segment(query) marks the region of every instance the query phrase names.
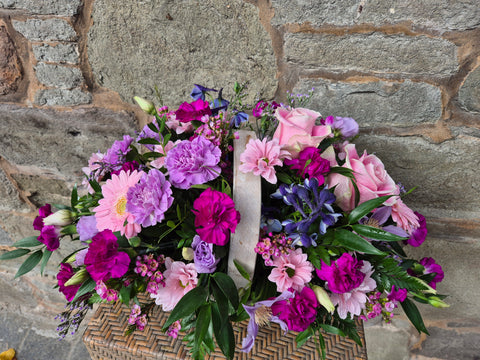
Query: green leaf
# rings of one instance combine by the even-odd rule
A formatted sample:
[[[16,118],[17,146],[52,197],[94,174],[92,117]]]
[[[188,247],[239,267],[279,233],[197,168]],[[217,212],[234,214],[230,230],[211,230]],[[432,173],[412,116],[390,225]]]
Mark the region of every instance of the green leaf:
[[[283,172],[277,172],[276,175],[278,179],[279,182],[282,183],[289,185],[289,184],[293,183],[293,179],[290,176]]]
[[[169,141],[171,137],[171,134],[169,133],[167,134],[166,134],[163,140],[163,146],[166,146]]]
[[[96,285],[96,282],[91,278],[90,278],[84,282],[80,287],[77,292],[72,302],[76,301],[78,298],[94,290]]]
[[[200,307],[197,317],[196,323],[195,334],[195,343],[200,344],[202,343],[208,331],[210,325],[212,314],[211,315],[212,310],[210,302]]]
[[[319,327],[326,331],[328,333],[335,334],[333,335],[338,335],[344,337],[346,336],[344,332],[340,329],[334,326],[327,324],[319,324]]]
[[[12,246],[19,248],[24,247],[33,247],[38,246],[43,244],[39,241],[37,236],[29,236],[14,243]]]
[[[126,287],[124,286],[120,289],[119,296],[120,294],[120,299],[124,304],[128,306],[130,301],[131,295],[131,291],[132,287],[130,286]]]
[[[201,306],[205,304],[208,293],[207,289],[203,287],[199,286],[186,293],[180,300],[172,311],[169,317],[163,326],[163,330],[166,331],[170,325],[176,321],[181,319],[191,314],[197,310]]]
[[[212,303],[212,319],[214,332],[217,344],[227,359],[233,359],[234,355],[235,347],[235,339],[232,326],[228,320],[228,318],[222,318],[215,303]]]
[[[43,250],[37,250],[37,251],[31,254],[24,262],[20,267],[17,272],[14,278],[17,278],[27,273],[33,269],[39,263],[42,258],[43,254]]]
[[[72,235],[77,233],[76,226],[77,225],[72,224],[64,227],[63,228],[61,231],[62,234],[67,235]]]
[[[233,262],[236,268],[239,272],[242,277],[251,282],[250,275],[236,259],[234,259]]]
[[[217,283],[213,282],[210,285],[215,300],[222,318],[228,318],[229,312],[229,305],[227,297],[225,295],[216,284]]]
[[[161,153],[157,152],[145,152],[147,153],[143,153],[142,155],[144,159],[154,158],[158,158],[166,156],[165,155]]]
[[[97,181],[92,179],[93,180],[89,180],[89,183],[92,188],[96,193],[100,193],[102,192],[101,187]]]
[[[139,144],[158,145],[162,145],[163,144],[156,139],[152,138],[144,138],[138,141]]]
[[[353,178],[353,170],[351,169],[339,166],[335,166],[335,167],[330,168],[330,173],[335,173],[351,178]]]
[[[360,219],[368,214],[374,209],[381,205],[393,195],[384,196],[369,200],[361,204],[350,212],[348,216],[348,223],[351,224],[357,223]]]
[[[2,254],[1,256],[0,254],[0,260],[7,260],[17,258],[27,254],[31,251],[27,249],[16,249]]]
[[[301,347],[304,344],[314,335],[314,332],[312,328],[310,327],[308,327],[305,331],[301,332],[297,335],[295,340],[296,342],[297,348]]]
[[[335,232],[335,240],[342,246],[347,248],[351,250],[357,251],[368,254],[379,255],[384,255],[385,253],[379,250],[366,240],[359,236],[347,230],[343,229],[337,229]]]
[[[41,274],[43,277],[44,270],[53,252],[46,249],[45,250],[43,253],[43,255],[41,261],[41,269],[40,267]]]
[[[71,197],[71,204],[72,210],[77,205],[78,201],[78,197],[77,184],[75,184],[72,190]]]
[[[232,305],[234,309],[237,309],[239,305],[238,291],[233,280],[226,274],[220,272],[216,272],[212,277],[220,289],[228,299]]]
[[[407,237],[403,237],[396,235],[384,230],[370,226],[364,225],[356,224],[352,226],[353,230],[359,235],[364,236],[370,239],[384,241],[401,241],[407,239]]]
[[[423,332],[428,335],[429,335],[428,331],[425,326],[423,320],[419,311],[415,304],[409,299],[408,298],[401,302],[401,305],[405,313],[414,326],[419,332]]]

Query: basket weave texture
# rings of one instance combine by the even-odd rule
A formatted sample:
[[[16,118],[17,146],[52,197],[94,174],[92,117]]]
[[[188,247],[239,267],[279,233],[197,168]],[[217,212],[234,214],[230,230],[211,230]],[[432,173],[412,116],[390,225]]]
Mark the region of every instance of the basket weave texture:
[[[128,336],[124,336],[130,309],[118,301],[114,306],[107,304],[100,305],[87,327],[83,337],[84,342],[93,360],[177,360],[190,359],[187,349],[181,340],[172,338],[161,331],[162,325],[167,319],[169,314],[164,312],[157,306],[151,310],[149,322],[144,331],[136,331]],[[313,338],[297,349],[294,341],[297,333],[289,332],[285,336],[278,325],[273,323],[271,327],[260,328],[254,347],[251,352],[247,354],[240,351],[241,340],[246,336],[248,320],[234,325],[237,346],[234,359],[241,360],[309,360],[320,359]],[[364,347],[359,346],[352,340],[329,334],[324,334],[327,356],[328,360],[360,360],[367,359],[363,326],[361,321],[357,321],[357,328]],[[212,360],[226,359],[218,348],[205,359]]]

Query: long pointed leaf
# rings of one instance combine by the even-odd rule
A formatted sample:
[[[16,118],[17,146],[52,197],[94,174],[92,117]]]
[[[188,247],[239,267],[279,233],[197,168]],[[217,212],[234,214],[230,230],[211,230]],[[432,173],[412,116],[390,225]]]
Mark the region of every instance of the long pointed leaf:
[[[408,238],[396,235],[384,230],[370,226],[357,224],[352,226],[353,230],[360,235],[366,237],[370,239],[384,241],[400,241],[405,240]]]
[[[423,332],[428,335],[429,335],[428,331],[426,328],[420,313],[418,309],[414,303],[409,299],[408,298],[401,302],[401,305],[407,316],[414,326],[419,332]]]
[[[19,248],[26,247],[33,247],[38,246],[43,244],[39,241],[37,236],[30,236],[25,238],[24,238],[15,242],[12,246]]]
[[[90,292],[95,289],[96,283],[93,279],[90,278],[84,282],[80,287],[77,292],[72,302],[76,300],[80,297]]]
[[[233,280],[227,275],[223,273],[217,272],[212,277],[220,289],[225,295],[228,299],[232,305],[234,309],[237,309],[239,305],[238,291]]]
[[[228,320],[228,318],[222,318],[219,313],[218,308],[214,302],[212,305],[212,317],[215,337],[218,345],[224,355],[228,359],[233,359],[235,348],[235,339],[232,326]]]
[[[348,216],[348,223],[353,224],[357,223],[360,219],[370,213],[374,209],[381,205],[393,195],[384,196],[369,200],[361,204],[350,212]]]
[[[167,328],[176,321],[181,319],[191,314],[197,310],[201,305],[205,304],[208,293],[207,289],[199,286],[191,290],[184,295],[180,300],[172,311],[169,317],[163,327],[163,330],[169,329]]]
[[[345,247],[351,250],[358,251],[364,253],[376,255],[384,255],[385,253],[379,250],[366,240],[359,236],[347,230],[343,229],[339,229],[335,231],[335,239],[340,245]]]
[[[195,335],[195,343],[199,345],[202,343],[208,331],[210,324],[212,315],[211,313],[212,311],[211,304],[208,303],[200,307],[196,322]]]
[[[37,251],[31,254],[20,267],[17,272],[15,276],[15,278],[17,278],[27,273],[33,269],[40,261],[43,255],[43,254],[42,250],[37,250]]]
[[[46,249],[45,250],[42,257],[41,263],[41,267],[40,272],[41,270],[41,274],[43,277],[44,270],[53,252]]]
[[[20,257],[29,253],[31,251],[27,249],[16,249],[2,254],[1,256],[0,254],[0,260],[8,260]]]

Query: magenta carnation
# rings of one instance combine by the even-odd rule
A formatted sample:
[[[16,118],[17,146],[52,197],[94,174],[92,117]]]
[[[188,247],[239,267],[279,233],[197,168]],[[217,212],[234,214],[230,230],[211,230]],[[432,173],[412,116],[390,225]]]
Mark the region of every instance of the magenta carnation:
[[[33,228],[36,230],[41,231],[44,226],[43,219],[47,217],[52,214],[51,208],[51,204],[46,204],[38,209],[39,215],[35,218],[33,224]]]
[[[201,99],[196,100],[190,103],[185,102],[180,105],[178,110],[175,113],[177,121],[184,122],[189,122],[195,120],[200,121],[202,117],[206,115],[210,116],[212,113],[208,102]]]
[[[54,251],[59,248],[60,242],[60,228],[52,225],[49,225],[42,228],[40,236],[37,237],[37,240],[46,245],[47,250],[52,251]]]
[[[293,299],[279,301],[271,305],[272,313],[287,324],[289,330],[301,332],[306,330],[316,319],[316,309],[318,306],[318,301],[313,290],[308,287],[304,287],[302,291],[296,293]]]
[[[428,285],[432,287],[434,289],[436,289],[436,284],[442,281],[444,277],[444,273],[442,268],[441,265],[437,264],[433,258],[429,257],[425,257],[421,259],[419,263],[424,266],[425,269],[424,274],[428,274],[435,273],[435,277],[432,280]]]
[[[111,230],[104,230],[93,237],[84,261],[87,270],[95,282],[106,281],[112,278],[119,278],[125,274],[128,270],[130,262],[130,258],[127,253],[118,251],[118,246],[117,239]]]
[[[174,199],[172,196],[171,184],[165,178],[163,173],[156,169],[151,169],[148,173],[144,173],[139,183],[129,189],[127,193],[127,199],[126,210],[135,217],[135,222],[145,227],[152,226],[160,222],[165,218],[164,214],[172,204]]]
[[[233,201],[227,194],[208,188],[194,201],[193,207],[192,211],[196,214],[195,221],[196,231],[205,242],[223,246],[229,241],[229,232],[235,232],[236,227],[240,219],[240,213],[235,209],[235,205]]]
[[[57,275],[59,290],[61,292],[65,295],[67,301],[71,302],[74,298],[78,290],[82,284],[66,286],[65,285],[66,282],[71,279],[74,274],[75,274],[70,264],[65,263],[61,263],[61,268]]]
[[[182,189],[189,189],[192,185],[203,184],[218,177],[221,173],[221,169],[219,165],[221,154],[220,148],[202,136],[198,136],[191,141],[187,140],[182,141],[167,153],[165,165],[169,173],[169,179],[173,186]]]
[[[426,226],[426,222],[425,217],[421,214],[417,212],[413,212],[418,218],[419,227],[412,231],[410,238],[406,240],[407,241],[405,242],[414,247],[418,247],[419,246],[423,243],[426,238],[428,231]]]
[[[313,147],[307,147],[299,153],[299,157],[295,159],[289,160],[285,160],[285,164],[290,166],[291,169],[296,170],[298,175],[305,179],[308,174],[308,178],[316,178],[321,186],[325,181],[325,176],[330,170],[330,163],[328,160],[321,157],[321,150],[317,148]]]
[[[330,266],[326,264],[322,261],[322,268],[315,270],[319,278],[327,282],[329,290],[335,293],[345,293],[359,286],[363,282],[365,275],[360,269],[364,263],[358,260],[348,253],[343,253],[338,259],[332,262]]]

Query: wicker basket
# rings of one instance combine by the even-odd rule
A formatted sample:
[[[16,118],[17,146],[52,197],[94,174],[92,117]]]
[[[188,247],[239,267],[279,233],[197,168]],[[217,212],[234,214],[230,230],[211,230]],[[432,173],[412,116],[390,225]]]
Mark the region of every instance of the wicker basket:
[[[149,323],[143,332],[137,331],[128,336],[124,336],[130,309],[118,301],[114,306],[110,305],[100,305],[90,322],[83,336],[83,340],[93,360],[157,360],[190,359],[187,349],[180,339],[173,339],[160,331],[169,314],[161,311],[160,307],[154,307],[151,312]],[[320,358],[316,350],[314,341],[310,340],[297,350],[295,343],[296,333],[292,332],[284,335],[279,326],[273,323],[271,328],[261,328],[256,339],[254,347],[250,353],[246,354],[240,351],[239,345],[246,334],[248,321],[234,325],[237,347],[234,359],[251,360],[263,359],[268,360],[311,360]],[[367,359],[363,328],[363,324],[359,321],[357,326],[364,347],[359,346],[351,340],[331,335],[324,335],[327,349],[327,359],[343,359],[348,360]],[[226,359],[218,348],[217,350],[206,359],[213,360]]]

